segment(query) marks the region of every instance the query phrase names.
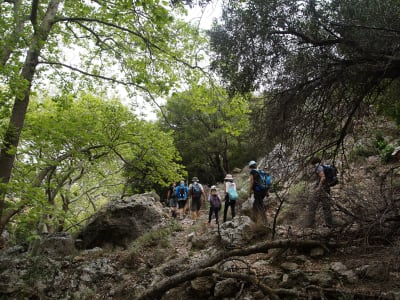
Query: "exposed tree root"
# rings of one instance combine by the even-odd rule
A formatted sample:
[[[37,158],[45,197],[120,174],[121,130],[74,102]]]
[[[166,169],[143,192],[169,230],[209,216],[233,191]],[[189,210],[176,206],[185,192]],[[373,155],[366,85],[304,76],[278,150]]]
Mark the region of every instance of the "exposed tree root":
[[[178,286],[183,283],[194,279],[198,277],[209,276],[213,274],[218,274],[223,277],[230,278],[236,278],[241,280],[258,286],[263,293],[273,299],[281,299],[278,295],[299,296],[298,291],[287,289],[274,289],[264,284],[253,274],[246,274],[226,271],[214,266],[230,257],[245,256],[258,253],[267,253],[269,249],[284,248],[282,249],[295,248],[305,248],[322,247],[325,249],[341,247],[341,245],[333,243],[328,243],[312,240],[277,240],[275,241],[268,241],[244,248],[218,252],[214,255],[192,266],[188,270],[178,273],[159,282],[154,286],[145,291],[142,295],[137,298],[140,300],[149,300],[161,298],[163,294],[169,290]]]

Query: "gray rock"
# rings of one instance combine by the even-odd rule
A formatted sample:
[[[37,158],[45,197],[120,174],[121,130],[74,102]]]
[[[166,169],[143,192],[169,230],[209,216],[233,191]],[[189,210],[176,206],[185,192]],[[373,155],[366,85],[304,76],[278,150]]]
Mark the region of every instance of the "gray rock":
[[[254,224],[251,219],[247,216],[240,216],[236,217],[231,221],[226,222],[221,225],[220,230],[222,241],[226,246],[232,246],[234,247],[247,245],[249,241],[251,241],[254,237],[254,232],[252,228]]]
[[[201,250],[206,248],[209,241],[209,238],[210,237],[202,235],[204,236],[194,236],[191,241],[192,248],[196,249]]]
[[[195,293],[199,296],[203,296],[210,295],[213,287],[215,284],[213,277],[197,277],[191,281],[191,288],[197,292]]]
[[[214,296],[217,297],[233,297],[238,292],[239,288],[239,283],[233,278],[229,278],[224,280],[216,282],[216,284],[214,290]]]
[[[285,262],[283,263],[282,263],[280,267],[285,271],[293,271],[299,268],[299,265],[295,263],[291,262]]]
[[[333,277],[331,273],[332,272],[319,272],[321,273],[317,273],[310,275],[312,276],[306,276],[308,280],[312,283],[313,283],[322,287],[329,287],[332,285],[333,281]]]
[[[151,194],[143,194],[141,195],[135,195],[126,199],[121,199],[111,202],[94,215],[85,227],[77,234],[77,238],[82,240],[81,244],[83,249],[87,249],[97,247],[120,247],[125,248],[129,243],[149,230],[154,226],[161,222],[163,213],[161,203]]]
[[[69,233],[63,232],[62,233],[58,233],[46,236],[46,235],[42,236],[40,239],[33,242],[29,251],[32,255],[37,256],[43,255],[55,258],[63,258],[63,257],[76,254],[77,251],[75,247],[75,241]]]
[[[375,264],[371,265],[365,265],[357,269],[356,272],[359,277],[365,279],[369,279],[379,281],[385,281],[389,278],[390,274],[389,269],[387,265]]]
[[[324,256],[325,252],[325,250],[321,247],[316,247],[312,249],[311,248],[310,255],[311,257],[315,258]]]

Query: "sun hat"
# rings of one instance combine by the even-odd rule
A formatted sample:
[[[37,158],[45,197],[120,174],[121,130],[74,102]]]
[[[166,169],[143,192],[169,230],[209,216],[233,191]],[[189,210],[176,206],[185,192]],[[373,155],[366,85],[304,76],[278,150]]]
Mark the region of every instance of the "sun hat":
[[[250,161],[248,165],[249,167],[254,166],[258,165],[257,164],[253,159],[252,161]]]
[[[223,179],[226,180],[233,180],[233,176],[231,174],[227,174],[225,178]]]
[[[215,185],[211,186],[210,190],[211,189],[212,190],[216,190],[217,188]]]
[[[196,177],[193,177],[192,180],[193,182],[197,182],[200,180]]]

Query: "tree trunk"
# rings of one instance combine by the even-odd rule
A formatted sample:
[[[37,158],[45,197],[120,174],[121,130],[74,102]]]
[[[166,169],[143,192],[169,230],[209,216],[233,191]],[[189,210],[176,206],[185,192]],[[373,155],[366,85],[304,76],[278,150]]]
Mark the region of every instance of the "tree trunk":
[[[38,5],[37,1],[32,1],[31,21],[34,29],[30,46],[23,66],[21,72],[21,78],[24,82],[20,91],[18,91],[14,101],[14,105],[12,111],[9,124],[5,134],[0,152],[0,230],[0,235],[9,219],[4,217],[4,212],[6,205],[6,196],[7,190],[6,186],[10,181],[12,170],[21,133],[24,123],[29,102],[32,83],[36,70],[40,53],[48,37],[57,12],[59,4],[61,0],[50,1],[45,15],[40,25],[37,24],[37,13]]]

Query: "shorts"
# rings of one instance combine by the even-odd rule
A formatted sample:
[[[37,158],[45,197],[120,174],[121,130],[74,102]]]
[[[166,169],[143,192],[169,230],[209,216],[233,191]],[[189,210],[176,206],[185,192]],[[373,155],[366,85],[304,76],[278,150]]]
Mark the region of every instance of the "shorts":
[[[201,207],[201,197],[197,198],[192,198],[191,205],[191,210],[192,212],[197,211],[199,211]]]
[[[179,209],[183,209],[185,206],[187,200],[185,199],[178,199],[178,207]]]
[[[169,207],[176,207],[177,205],[177,199],[175,198],[170,198],[169,201]]]

